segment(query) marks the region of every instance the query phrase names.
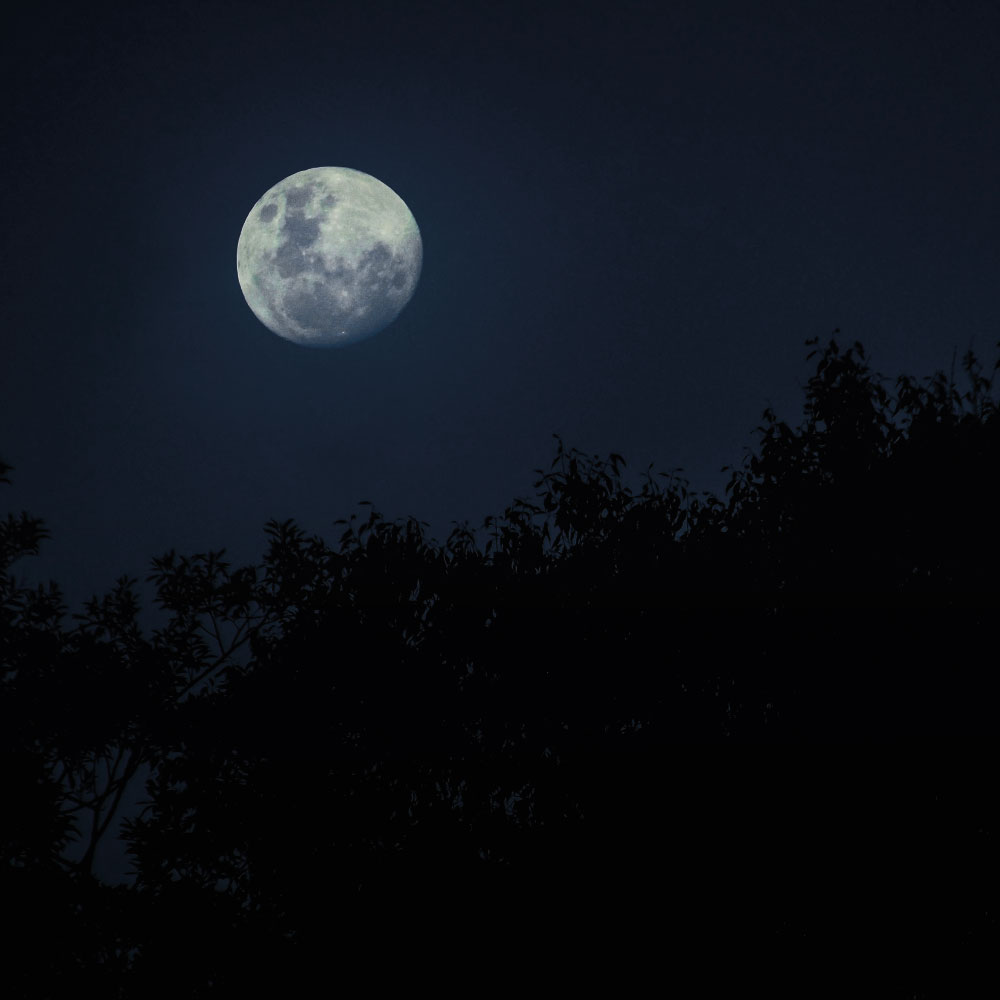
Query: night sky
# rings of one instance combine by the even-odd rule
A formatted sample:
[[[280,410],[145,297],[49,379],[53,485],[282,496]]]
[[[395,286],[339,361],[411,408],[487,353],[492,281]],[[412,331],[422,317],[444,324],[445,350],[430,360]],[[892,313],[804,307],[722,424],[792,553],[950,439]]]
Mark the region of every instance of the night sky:
[[[532,490],[534,471],[552,460],[555,434],[589,454],[623,453],[634,485],[645,467],[684,468],[695,490],[722,490],[725,464],[740,462],[765,405],[798,422],[809,337],[862,340],[880,372],[930,375],[970,347],[993,361],[1000,285],[1000,6],[981,0],[827,3],[644,2],[586,3],[170,3],[22,5],[5,19],[2,66],[3,203],[0,380],[0,457],[16,467],[4,504],[44,517],[53,535],[39,559],[17,567],[26,580],[57,578],[74,606],[123,574],[145,577],[152,556],[225,547],[240,563],[260,556],[266,520],[291,518],[334,541],[334,522],[368,499],[389,519],[415,515],[442,541],[455,520],[476,524]],[[247,307],[236,278],[236,241],[250,207],[277,180],[311,166],[348,166],[379,177],[405,200],[419,223],[425,252],[421,282],[403,314],[378,336],[340,350],[305,350],[270,333]]]

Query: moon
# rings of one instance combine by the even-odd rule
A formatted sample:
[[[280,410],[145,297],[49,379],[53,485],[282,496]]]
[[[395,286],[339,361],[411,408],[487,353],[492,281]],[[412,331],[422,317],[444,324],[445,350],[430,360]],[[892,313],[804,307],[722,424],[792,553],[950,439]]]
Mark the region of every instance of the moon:
[[[404,201],[389,187],[371,175],[345,167],[315,167],[292,174],[269,189],[255,204],[242,227],[237,248],[237,275],[245,299],[257,318],[274,333],[297,344],[313,347],[335,347],[357,342],[382,330],[396,318],[413,295],[422,267],[422,240],[415,219]]]

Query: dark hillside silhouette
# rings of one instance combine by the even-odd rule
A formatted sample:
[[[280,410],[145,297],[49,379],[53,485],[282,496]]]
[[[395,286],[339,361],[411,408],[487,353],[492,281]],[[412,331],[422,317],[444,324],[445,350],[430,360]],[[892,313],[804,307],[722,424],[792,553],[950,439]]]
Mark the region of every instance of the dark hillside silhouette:
[[[429,955],[446,941],[458,966],[510,939],[549,956],[564,937],[583,949],[620,938],[651,948],[821,951],[836,939],[897,956],[902,985],[926,988],[926,945],[979,955],[995,925],[995,799],[985,791],[995,740],[999,420],[993,382],[970,351],[961,389],[952,376],[888,381],[870,370],[863,348],[830,342],[819,354],[798,428],[765,411],[757,450],[733,471],[723,498],[695,493],[679,475],[647,472],[638,488],[625,485],[623,457],[595,458],[558,444],[531,500],[517,499],[478,533],[461,524],[440,544],[415,519],[389,524],[376,511],[344,521],[337,546],[272,521],[260,565],[232,568],[220,552],[153,560],[161,623],[150,635],[138,626],[139,601],[128,579],[69,620],[56,588],[21,588],[9,568],[43,541],[43,524],[25,514],[0,525],[0,729],[4,743],[3,905],[24,911],[17,951],[46,940],[45,996],[90,980],[112,997],[181,990],[185,996],[224,995],[267,983],[285,990],[292,969],[362,970],[365,955]],[[122,825],[137,875],[134,887],[106,887],[92,873],[97,842],[114,834],[125,789],[147,773],[146,806]],[[73,835],[83,837],[80,858],[66,858]],[[14,987],[30,996],[37,967]]]

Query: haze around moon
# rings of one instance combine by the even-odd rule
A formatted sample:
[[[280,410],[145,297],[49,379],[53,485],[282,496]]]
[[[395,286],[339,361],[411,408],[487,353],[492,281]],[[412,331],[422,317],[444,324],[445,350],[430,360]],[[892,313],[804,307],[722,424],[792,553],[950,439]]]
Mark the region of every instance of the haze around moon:
[[[398,316],[416,289],[422,265],[422,242],[418,226],[407,205],[393,190],[371,175],[346,167],[318,167],[296,172],[273,186],[255,203],[242,228],[237,247],[237,276],[246,301],[259,320],[274,333],[297,344],[315,347],[334,347],[356,342],[383,330]]]

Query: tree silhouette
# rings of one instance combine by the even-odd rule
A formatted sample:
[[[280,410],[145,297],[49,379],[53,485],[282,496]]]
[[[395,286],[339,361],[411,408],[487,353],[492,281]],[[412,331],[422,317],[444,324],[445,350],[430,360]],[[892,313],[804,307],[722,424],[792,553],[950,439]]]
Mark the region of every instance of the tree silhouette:
[[[979,942],[991,920],[952,885],[908,874],[933,844],[960,851],[971,883],[985,870],[994,815],[977,790],[993,740],[996,671],[984,655],[1000,598],[995,569],[1000,543],[995,510],[1000,427],[992,384],[971,352],[965,358],[966,391],[941,374],[920,382],[903,375],[890,393],[858,343],[844,350],[831,339],[806,387],[803,421],[796,429],[765,410],[758,449],[733,471],[723,497],[693,493],[682,476],[647,471],[635,489],[624,482],[624,458],[587,456],[560,441],[530,500],[517,499],[478,533],[461,523],[439,544],[415,518],[389,524],[373,509],[344,521],[336,547],[288,522],[270,522],[261,563],[234,569],[221,551],[185,557],[170,552],[152,563],[161,623],[147,636],[139,626],[135,582],[125,579],[67,624],[57,588],[20,588],[7,570],[46,537],[38,519],[10,516],[0,534],[5,792],[18,822],[4,826],[5,875],[22,907],[33,895],[75,923],[51,987],[86,975],[122,996],[180,987],[188,996],[287,985],[289,969],[315,970],[409,943],[416,953],[445,938],[469,950],[514,924],[542,931],[540,913],[558,911],[564,930],[599,918],[649,934],[639,900],[648,887],[661,899],[660,928],[697,946],[707,941],[815,939],[850,918],[863,935],[885,932],[860,902],[877,876],[891,891],[892,941],[916,934]],[[125,789],[146,775],[147,803],[122,825],[137,874],[133,888],[103,886],[91,875],[97,843],[115,828]],[[81,857],[66,856],[74,831],[85,838]],[[940,806],[943,788],[960,809]]]

